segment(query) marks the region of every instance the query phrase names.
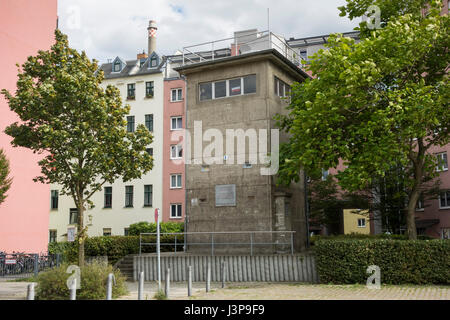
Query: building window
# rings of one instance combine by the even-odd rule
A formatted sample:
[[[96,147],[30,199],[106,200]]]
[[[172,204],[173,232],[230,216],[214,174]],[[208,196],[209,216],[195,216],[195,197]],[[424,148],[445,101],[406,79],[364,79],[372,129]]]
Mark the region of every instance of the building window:
[[[157,64],[158,60],[156,55],[153,55],[150,59],[150,67],[153,68],[157,67]]]
[[[135,117],[133,116],[127,116],[127,132],[134,132],[135,130]]]
[[[243,165],[244,170],[245,169],[249,169],[252,168],[252,164],[250,162],[246,161]]]
[[[181,130],[182,128],[182,117],[171,117],[171,130]]]
[[[247,94],[256,93],[256,75],[250,75],[243,78],[244,84],[244,94]]]
[[[144,185],[144,206],[147,207],[151,207],[152,205],[152,198],[153,190],[152,185]]]
[[[450,239],[450,228],[442,228],[441,237],[442,240],[446,240]]]
[[[448,190],[440,192],[440,208],[450,208],[450,190]]]
[[[105,187],[104,190],[104,208],[112,208],[112,187]]]
[[[153,97],[154,95],[154,82],[152,81],[148,82],[146,82],[146,97]]]
[[[276,77],[274,77],[274,92],[277,96],[282,97],[289,97],[291,89],[290,86],[278,78]]]
[[[182,89],[180,88],[176,88],[178,89],[172,89],[171,92],[171,102],[183,101],[182,100]]]
[[[111,236],[112,234],[111,228],[103,228],[103,236]]]
[[[436,154],[437,159],[437,163],[436,170],[438,172],[442,171],[446,171],[448,170],[448,166],[447,153],[445,152],[440,153]]]
[[[307,55],[307,51],[305,50],[300,50],[300,58],[303,60],[307,61],[308,59]]]
[[[52,190],[51,193],[51,209],[58,209],[58,196],[59,194],[57,190]]]
[[[241,95],[241,92],[242,78],[237,79],[229,80],[229,96]]]
[[[366,227],[366,220],[365,218],[361,218],[359,219],[358,220],[358,227],[362,228]]]
[[[326,181],[329,174],[329,171],[327,170],[322,169],[322,178],[321,176],[322,181]]]
[[[146,151],[150,156],[153,156],[153,148],[147,148]]]
[[[248,76],[232,79],[224,80],[213,82],[203,83],[199,84],[199,92],[201,101],[242,95],[256,93],[256,75],[248,75]]]
[[[153,122],[154,124],[153,118],[153,114],[149,114],[145,115],[145,125],[147,129],[151,132],[153,132]]]
[[[129,228],[124,228],[124,236],[129,236]]]
[[[49,243],[52,243],[57,242],[57,230],[49,230]]]
[[[125,189],[125,207],[133,207],[133,186],[126,186]]]
[[[181,159],[182,157],[182,146],[180,145],[172,145],[171,147],[171,151],[170,158],[173,159]]]
[[[417,202],[416,209],[414,210],[419,211],[424,211],[424,202],[423,195],[420,195],[420,196]]]
[[[113,72],[120,72],[121,70],[121,62],[118,60],[117,59],[114,63],[113,68]]]
[[[170,184],[170,188],[174,189],[177,188],[182,188],[182,175],[180,174],[173,174],[172,176],[171,174]]]
[[[78,210],[76,208],[72,208],[71,210],[70,208],[69,215],[69,224],[77,224],[78,222]]]
[[[132,84],[128,84],[127,97],[127,99],[135,99],[135,85],[133,82]]]
[[[180,204],[171,204],[171,218],[182,218],[182,205]]]

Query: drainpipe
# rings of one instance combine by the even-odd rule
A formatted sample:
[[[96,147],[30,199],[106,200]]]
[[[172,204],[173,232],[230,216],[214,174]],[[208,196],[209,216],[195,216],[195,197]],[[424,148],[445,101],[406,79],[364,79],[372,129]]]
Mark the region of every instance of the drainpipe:
[[[188,205],[187,198],[188,200],[187,191],[187,170],[186,157],[185,159],[185,164],[184,162],[185,170],[184,178],[185,200],[185,209],[184,230],[185,233],[184,238],[184,252],[188,251],[187,250],[187,241],[188,223]],[[185,134],[184,141],[186,147],[186,142],[187,120],[187,102],[188,98],[187,83],[187,77],[182,75],[181,77],[184,81],[185,85],[185,117],[184,123],[185,121]],[[184,150],[184,154],[185,158],[187,153],[186,150]]]

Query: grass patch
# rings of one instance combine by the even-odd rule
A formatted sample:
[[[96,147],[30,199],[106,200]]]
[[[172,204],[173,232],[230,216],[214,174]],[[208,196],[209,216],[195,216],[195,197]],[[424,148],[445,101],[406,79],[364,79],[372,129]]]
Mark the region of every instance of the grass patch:
[[[168,299],[164,292],[161,290],[156,293],[155,294],[153,298],[157,300],[166,300]]]

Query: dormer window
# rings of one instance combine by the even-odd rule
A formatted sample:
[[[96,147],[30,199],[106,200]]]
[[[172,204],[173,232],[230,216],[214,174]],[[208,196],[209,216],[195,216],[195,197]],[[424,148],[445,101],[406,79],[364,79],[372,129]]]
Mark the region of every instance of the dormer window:
[[[120,72],[121,70],[121,64],[119,60],[116,60],[113,65],[113,72]]]
[[[159,59],[158,55],[155,52],[150,55],[149,60],[148,68],[157,68],[159,63]]]
[[[157,66],[157,58],[158,57],[154,56],[150,59],[150,67],[153,68]]]
[[[120,57],[116,57],[113,61],[112,66],[112,72],[114,73],[118,73],[122,71],[126,65],[126,62],[121,59]]]

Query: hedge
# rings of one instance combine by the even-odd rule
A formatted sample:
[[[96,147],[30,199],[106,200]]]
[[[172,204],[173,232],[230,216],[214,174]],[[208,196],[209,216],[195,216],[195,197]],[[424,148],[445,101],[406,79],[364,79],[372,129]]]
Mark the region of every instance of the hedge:
[[[315,235],[311,236],[310,241],[311,245],[314,245],[316,241],[321,240],[339,240],[352,239],[356,239],[363,240],[361,239],[375,240],[380,239],[403,240],[409,240],[406,234],[402,235],[396,234],[376,234],[378,235],[364,234],[352,233],[350,234],[331,235],[329,236]],[[417,240],[433,240],[434,238],[424,235],[418,235]]]
[[[108,261],[111,263],[115,263],[123,257],[129,254],[139,254],[139,236],[100,236],[88,238],[85,243],[85,256],[108,256]],[[76,262],[78,259],[78,244],[75,242],[62,242],[58,243],[49,243],[49,253],[54,254],[58,253],[62,254],[63,260],[65,262]],[[172,235],[165,235],[160,238],[161,243],[174,243],[176,237]],[[156,252],[156,245],[146,245],[142,247],[142,253],[152,253]],[[151,235],[147,236],[142,236],[142,242],[151,243],[156,243],[156,235]],[[161,245],[161,252],[170,252],[174,251],[174,245],[170,246],[166,245]],[[177,243],[182,244],[184,240],[183,235],[177,235]],[[177,251],[182,251],[183,249],[181,245],[177,245]]]
[[[143,222],[139,222],[129,226],[129,235],[134,235],[138,236],[141,233],[156,233],[157,227],[156,223]],[[162,222],[160,225],[160,233],[184,233],[184,222]]]
[[[380,267],[382,284],[450,284],[450,240],[433,240],[429,241],[417,240],[413,241],[387,240],[318,240],[314,247],[318,275],[321,283],[348,284],[365,283],[370,275],[366,273],[368,266],[375,265]]]

